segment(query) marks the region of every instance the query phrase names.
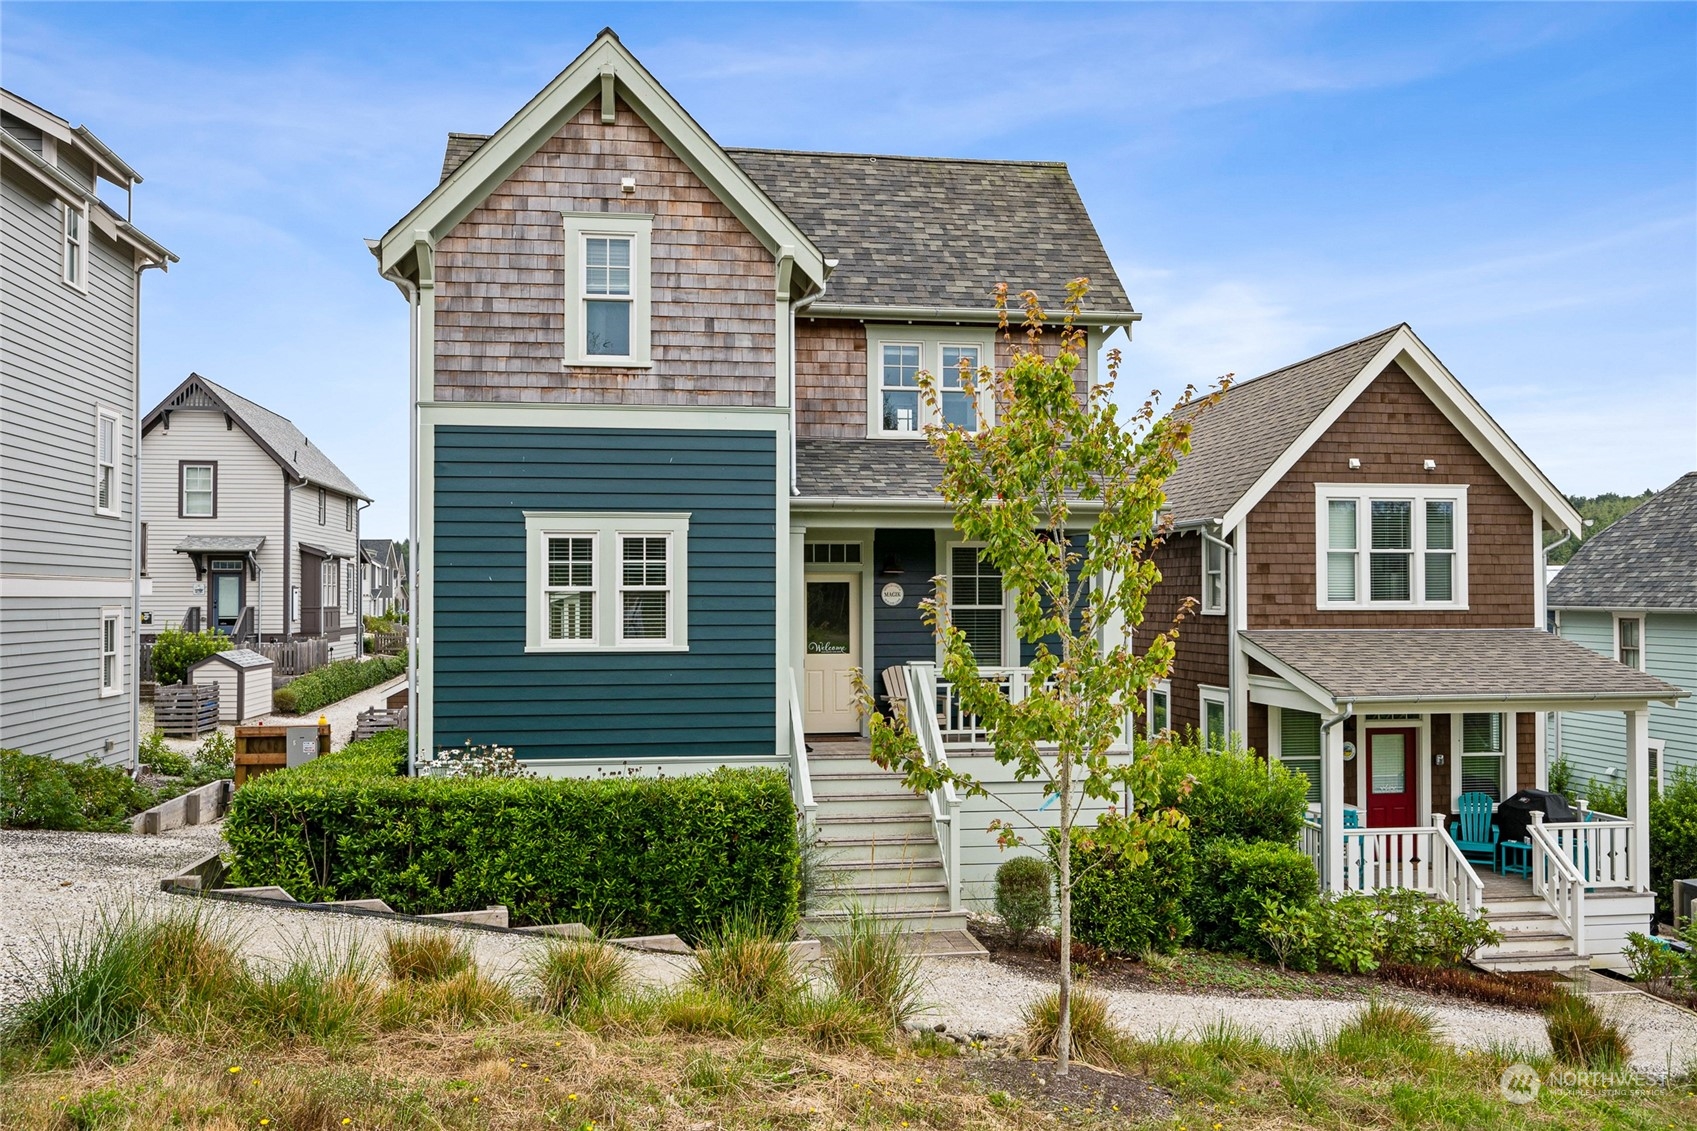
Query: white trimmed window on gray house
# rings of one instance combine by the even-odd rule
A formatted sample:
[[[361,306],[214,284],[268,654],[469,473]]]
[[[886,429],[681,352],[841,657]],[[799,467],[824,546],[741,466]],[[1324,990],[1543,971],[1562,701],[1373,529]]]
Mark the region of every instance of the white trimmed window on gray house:
[[[327,494],[325,488],[319,487],[317,490],[317,525],[324,526],[327,522]]]
[[[96,411],[96,453],[95,476],[96,512],[103,515],[118,516],[121,508],[117,464],[119,420],[117,413],[101,408]]]
[[[350,532],[355,529],[356,507],[356,501],[351,497],[344,497],[345,511],[345,529]]]
[[[527,651],[687,651],[687,549],[689,514],[578,512],[526,512],[527,546]]]
[[[181,468],[180,493],[180,509],[183,517],[216,517],[216,471],[214,465],[186,463]]]
[[[106,697],[119,694],[123,691],[121,658],[122,636],[121,630],[122,610],[115,608],[106,608],[101,611],[100,630],[100,697]]]
[[[1324,609],[1357,609],[1392,606],[1408,608],[1466,609],[1466,486],[1343,485],[1317,484],[1316,489],[1317,608]]]
[[[62,205],[63,219],[63,239],[62,278],[66,284],[84,292],[88,290],[87,262],[88,206],[86,202],[77,206],[66,203]]]
[[[564,345],[564,364],[645,367],[651,364],[651,243],[652,215],[633,213],[568,213],[563,214],[566,261],[566,339]]]

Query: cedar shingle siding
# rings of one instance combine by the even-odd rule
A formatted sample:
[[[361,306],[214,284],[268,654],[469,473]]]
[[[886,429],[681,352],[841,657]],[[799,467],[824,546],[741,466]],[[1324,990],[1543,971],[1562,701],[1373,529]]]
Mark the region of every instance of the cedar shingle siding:
[[[866,331],[862,323],[837,320],[800,321],[796,331],[796,429],[799,437],[863,438],[867,437],[868,371]]]
[[[764,247],[639,117],[621,102],[614,125],[602,125],[598,102],[587,106],[476,207],[436,248],[436,397],[442,401],[557,401],[643,404],[774,405],[775,354],[774,260]],[[648,368],[562,367],[566,324],[562,211],[652,212],[652,367]],[[635,176],[638,191],[629,197],[619,191],[622,176]]]
[[[1247,520],[1249,628],[1490,627],[1531,627],[1534,619],[1533,521],[1531,509],[1399,367],[1392,365],[1357,399],[1251,512]],[[1423,610],[1323,611],[1316,609],[1315,483],[1467,484],[1469,608],[1455,611]],[[1438,463],[1436,472],[1422,471],[1422,461],[1430,457]],[[1351,457],[1361,459],[1360,471],[1347,469]]]
[[[1179,640],[1170,678],[1172,690],[1170,723],[1176,731],[1200,727],[1199,683],[1223,687],[1229,685],[1229,618],[1224,616],[1201,616],[1194,612],[1179,627]],[[1174,533],[1156,550],[1154,559],[1163,577],[1149,594],[1143,624],[1137,631],[1142,641],[1171,627],[1185,597],[1200,599],[1201,559],[1201,539],[1198,535]]]

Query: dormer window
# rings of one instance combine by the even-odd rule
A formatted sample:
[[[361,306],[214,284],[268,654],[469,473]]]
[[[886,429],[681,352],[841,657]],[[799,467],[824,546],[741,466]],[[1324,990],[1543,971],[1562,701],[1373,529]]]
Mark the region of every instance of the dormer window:
[[[650,365],[650,238],[652,217],[644,213],[564,213],[567,295],[565,365],[644,367]]]
[[[936,328],[868,325],[869,382],[868,427],[870,437],[922,438],[927,426],[953,426],[975,432],[991,415],[991,403],[986,391],[966,388],[993,354],[993,332],[972,327]],[[921,393],[918,377],[921,370],[934,375],[939,401],[934,408]]]

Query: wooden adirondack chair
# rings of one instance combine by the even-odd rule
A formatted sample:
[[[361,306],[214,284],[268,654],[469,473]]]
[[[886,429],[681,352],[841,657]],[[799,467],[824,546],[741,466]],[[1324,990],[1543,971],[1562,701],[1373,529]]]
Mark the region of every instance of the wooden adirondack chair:
[[[1485,862],[1495,870],[1500,829],[1492,822],[1492,800],[1488,794],[1477,792],[1462,793],[1458,800],[1458,819],[1450,824],[1450,835],[1464,856],[1470,859],[1482,855]]]

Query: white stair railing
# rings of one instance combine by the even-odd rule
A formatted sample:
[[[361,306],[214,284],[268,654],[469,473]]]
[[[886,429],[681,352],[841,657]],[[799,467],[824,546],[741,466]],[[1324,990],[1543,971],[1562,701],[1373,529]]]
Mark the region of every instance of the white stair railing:
[[[947,758],[943,734],[934,705],[940,701],[935,665],[930,663],[914,663],[903,666],[908,696],[908,725],[918,741],[928,764],[938,768],[947,768]],[[927,798],[943,864],[950,912],[958,912],[961,908],[960,846],[960,799],[951,782],[944,781],[940,789],[928,791]]]
[[[792,795],[803,823],[804,834],[810,841],[816,827],[817,806],[811,782],[802,708],[793,668],[790,674],[790,722],[792,749],[791,777],[792,781]]]
[[[1311,861],[1319,874],[1324,875],[1324,831],[1319,821],[1311,815],[1304,815],[1299,842],[1301,850]]]
[[[1434,829],[1433,846],[1436,853],[1433,874],[1436,893],[1450,901],[1468,915],[1476,914],[1484,907],[1484,890],[1482,881],[1473,867],[1448,833],[1444,814],[1433,814],[1430,820]]]
[[[1409,889],[1426,892],[1433,892],[1434,829],[1430,827],[1349,829],[1343,832],[1343,854],[1345,890],[1370,893],[1387,889]]]
[[[1634,821],[1608,814],[1589,813],[1590,819],[1576,822],[1549,822],[1542,825],[1558,853],[1570,862],[1591,888],[1632,888],[1636,870],[1631,851]]]
[[[1531,848],[1532,883],[1534,892],[1542,898],[1573,941],[1574,954],[1582,957],[1588,954],[1585,942],[1585,902],[1586,882],[1579,869],[1543,825],[1542,814],[1533,813],[1528,831]]]

